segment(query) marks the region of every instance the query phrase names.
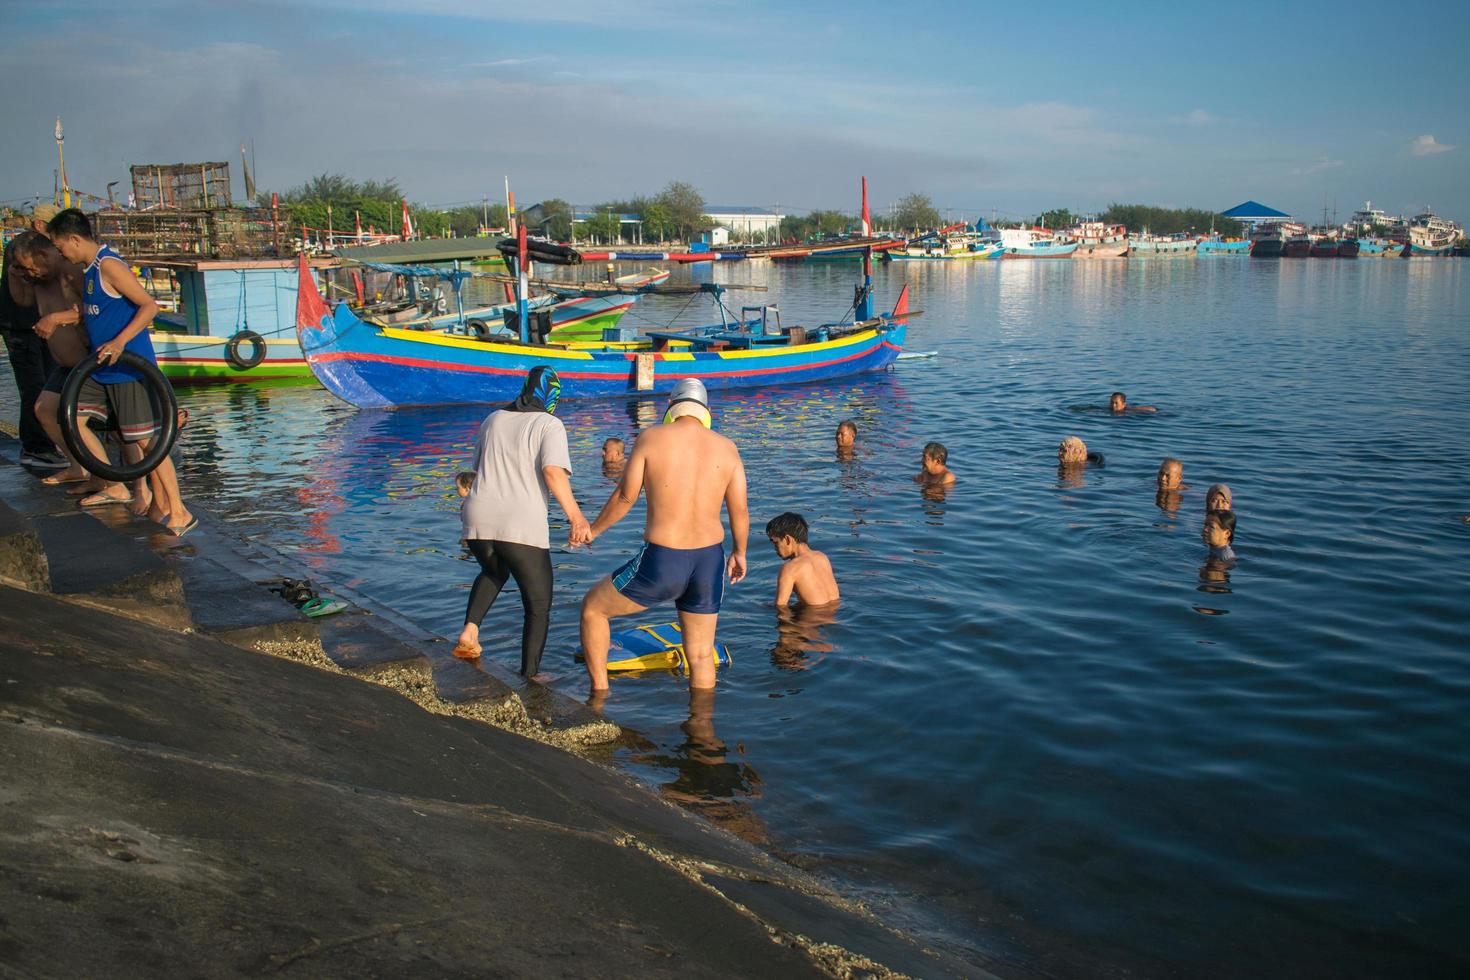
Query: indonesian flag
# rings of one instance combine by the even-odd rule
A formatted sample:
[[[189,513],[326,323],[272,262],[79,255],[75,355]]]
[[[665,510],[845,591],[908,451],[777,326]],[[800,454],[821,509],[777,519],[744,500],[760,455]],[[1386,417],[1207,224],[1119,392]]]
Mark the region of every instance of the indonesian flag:
[[[862,176],[861,181],[862,204],[861,223],[863,237],[867,237],[871,236],[871,217],[869,208],[866,178]]]
[[[401,236],[404,241],[410,240],[413,236],[414,230],[406,200],[402,199],[402,227]]]
[[[516,219],[516,212],[514,194],[507,189],[507,218],[508,232],[514,236],[517,232],[518,223]]]

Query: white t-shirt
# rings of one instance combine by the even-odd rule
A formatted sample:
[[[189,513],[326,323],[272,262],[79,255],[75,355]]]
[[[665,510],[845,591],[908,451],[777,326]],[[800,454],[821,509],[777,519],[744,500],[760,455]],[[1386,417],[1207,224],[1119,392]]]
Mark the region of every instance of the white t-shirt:
[[[550,494],[541,470],[546,466],[558,466],[571,473],[568,444],[563,422],[545,412],[514,412],[501,409],[489,415],[479,431],[475,453],[476,477],[462,505],[463,538],[470,540],[496,540],[549,549],[548,514]]]

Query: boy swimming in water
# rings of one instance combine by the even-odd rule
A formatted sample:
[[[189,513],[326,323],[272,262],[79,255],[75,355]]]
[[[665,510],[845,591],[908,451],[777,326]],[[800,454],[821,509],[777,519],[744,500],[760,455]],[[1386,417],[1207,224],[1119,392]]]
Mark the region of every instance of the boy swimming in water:
[[[1227,510],[1211,510],[1206,515],[1202,531],[1202,538],[1209,548],[1209,559],[1224,561],[1234,560],[1236,555],[1231,547],[1236,523],[1235,513]]]
[[[931,441],[925,445],[921,461],[922,467],[921,472],[914,477],[914,481],[922,484],[927,487],[938,487],[949,486],[956,482],[956,476],[947,467],[947,448],[940,443]]]
[[[794,592],[799,602],[813,607],[839,602],[840,594],[830,562],[823,553],[813,550],[808,543],[808,524],[801,515],[787,511],[768,522],[766,532],[776,553],[786,562],[778,576],[776,602],[778,606],[787,606]]]
[[[1115,414],[1123,414],[1127,412],[1151,413],[1158,412],[1154,406],[1140,406],[1128,407],[1125,393],[1114,391],[1110,397],[1110,411]]]

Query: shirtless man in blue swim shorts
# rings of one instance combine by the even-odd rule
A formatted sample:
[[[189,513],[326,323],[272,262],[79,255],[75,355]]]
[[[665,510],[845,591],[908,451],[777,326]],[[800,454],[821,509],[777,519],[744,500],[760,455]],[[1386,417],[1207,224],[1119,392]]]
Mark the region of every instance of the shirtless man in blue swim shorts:
[[[690,689],[709,689],[715,686],[713,642],[726,576],[732,585],[745,577],[749,521],[745,472],[737,447],[731,440],[711,430],[707,391],[698,379],[684,379],[673,390],[663,423],[639,434],[621,480],[591,528],[576,544],[593,540],[627,514],[642,492],[647,494],[647,518],[643,545],[625,565],[599,581],[584,597],[581,614],[581,640],[593,693],[608,688],[607,661],[610,634],[609,617],[634,614],[672,599],[678,611],[688,664]],[[733,544],[728,559],[724,553],[725,530],[720,517],[721,504],[727,510]]]

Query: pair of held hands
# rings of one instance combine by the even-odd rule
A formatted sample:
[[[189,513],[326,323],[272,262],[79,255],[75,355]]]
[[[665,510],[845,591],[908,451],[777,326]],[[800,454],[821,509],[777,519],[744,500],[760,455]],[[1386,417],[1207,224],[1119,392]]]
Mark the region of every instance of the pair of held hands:
[[[572,520],[567,542],[569,548],[575,548],[592,543],[598,535],[584,519]],[[726,572],[731,585],[746,578],[747,568],[744,554],[731,554],[726,560]]]

